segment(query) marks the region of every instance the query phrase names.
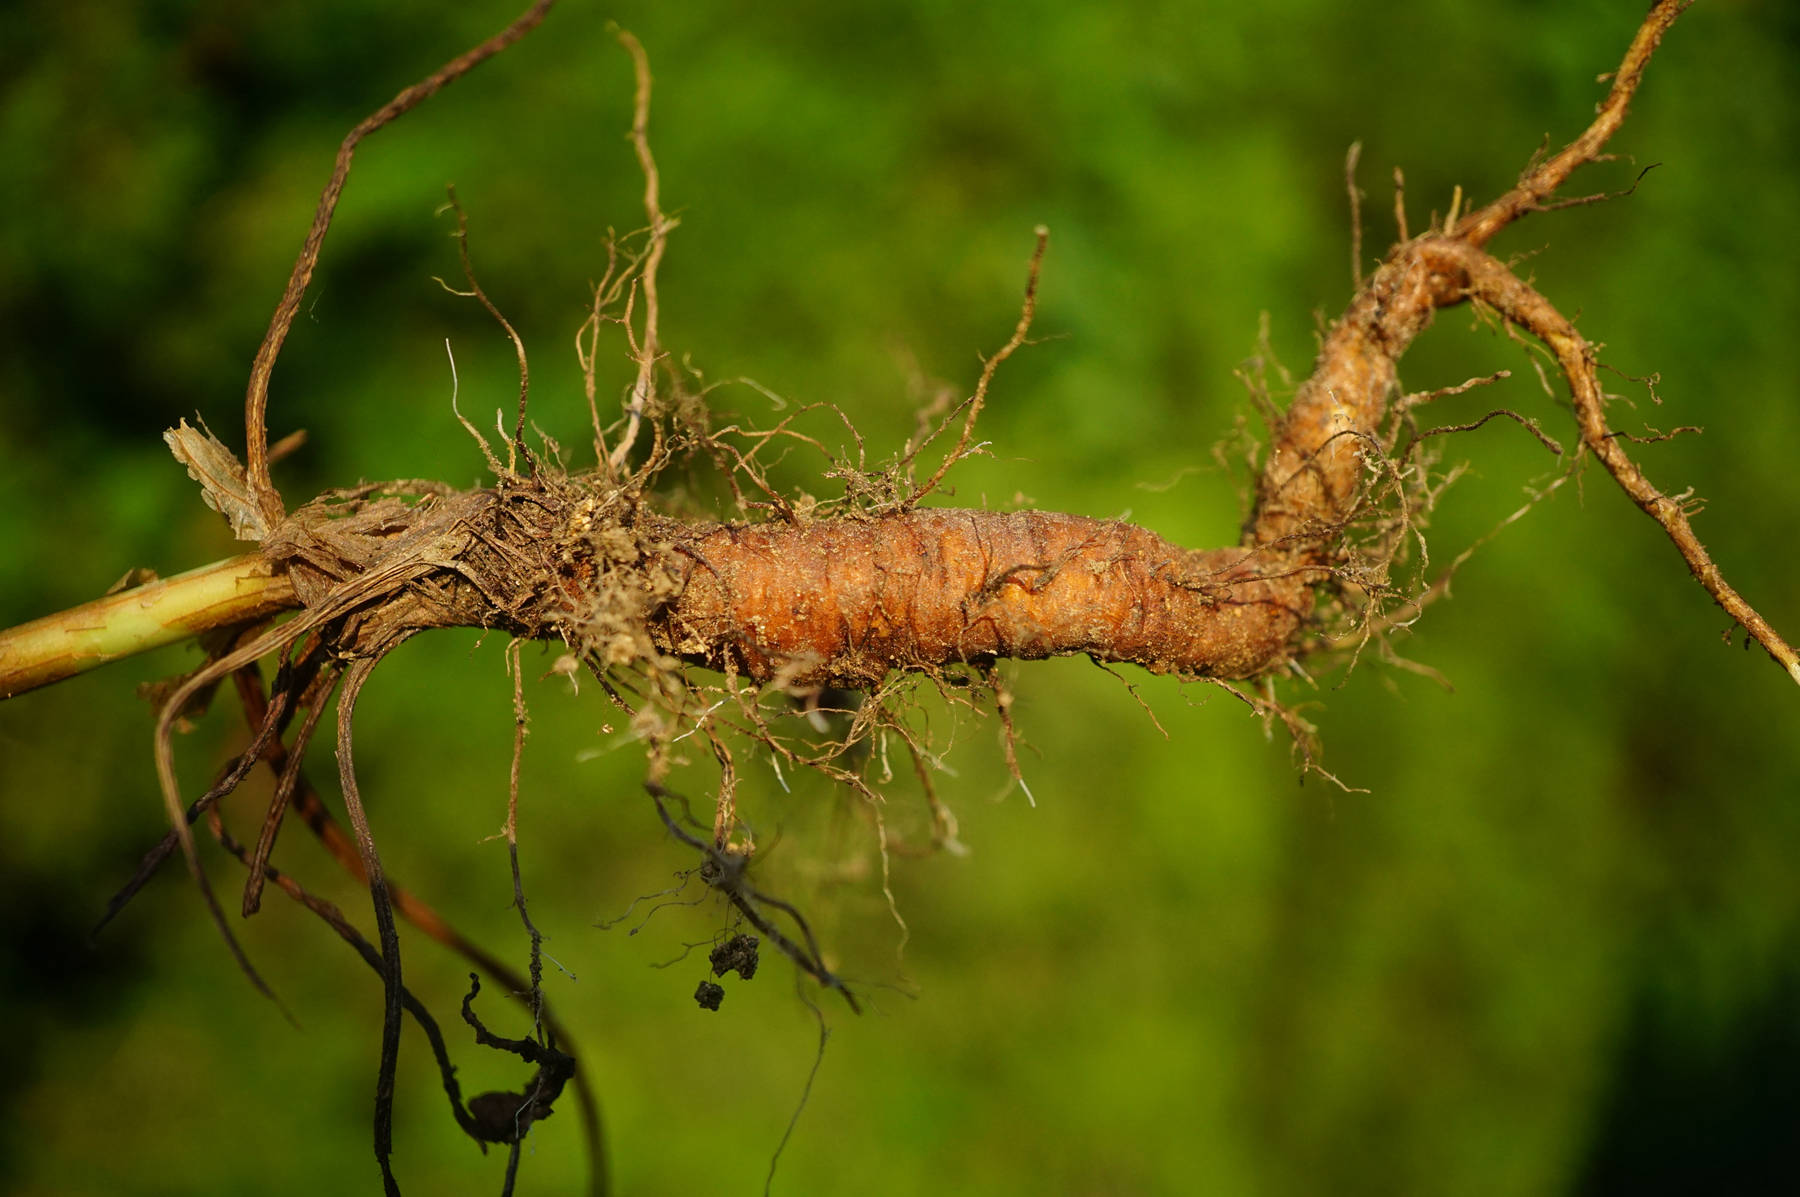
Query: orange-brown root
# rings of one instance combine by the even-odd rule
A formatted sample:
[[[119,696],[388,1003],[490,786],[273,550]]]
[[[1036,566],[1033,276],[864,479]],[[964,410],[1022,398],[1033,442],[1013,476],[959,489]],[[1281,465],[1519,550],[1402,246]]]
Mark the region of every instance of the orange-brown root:
[[[864,520],[842,519],[797,527],[777,524],[718,526],[680,542],[674,551],[686,562],[682,594],[659,617],[669,650],[763,680],[869,687],[896,668],[931,668],[998,657],[1033,659],[1076,653],[1161,671],[1238,678],[1258,672],[1283,651],[1311,604],[1284,560],[1243,549],[1189,551],[1131,524],[1057,513],[929,509]]]

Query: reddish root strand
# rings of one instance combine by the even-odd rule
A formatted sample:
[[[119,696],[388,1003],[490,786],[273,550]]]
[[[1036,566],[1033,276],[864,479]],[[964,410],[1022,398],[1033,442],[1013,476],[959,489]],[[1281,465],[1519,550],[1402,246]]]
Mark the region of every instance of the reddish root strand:
[[[271,527],[285,516],[285,507],[270,477],[266,413],[269,385],[275,363],[309,284],[339,200],[349,176],[356,148],[365,137],[384,127],[484,61],[517,42],[544,19],[555,0],[538,0],[502,31],[399,94],[352,129],[340,145],[333,168],[285,290],[253,362],[246,398],[246,471],[249,485]]]
[[[1713,599],[1799,684],[1800,654],[1724,579],[1723,574],[1695,533],[1682,502],[1654,486],[1627,453],[1622,440],[1605,426],[1605,395],[1596,375],[1596,350],[1550,302],[1497,261],[1469,244],[1446,242],[1441,251],[1467,273],[1469,294],[1491,305],[1505,317],[1539,338],[1554,354],[1567,380],[1584,448],[1595,455],[1635,504],[1662,527],[1693,575]]]

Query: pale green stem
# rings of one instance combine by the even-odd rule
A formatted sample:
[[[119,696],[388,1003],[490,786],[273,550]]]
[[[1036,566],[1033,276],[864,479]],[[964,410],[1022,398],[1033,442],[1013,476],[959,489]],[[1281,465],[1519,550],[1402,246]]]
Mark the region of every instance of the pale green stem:
[[[185,639],[211,629],[267,617],[299,605],[286,573],[276,574],[265,557],[253,554],[211,564],[170,578],[157,580],[0,632],[0,699],[5,699],[119,659]]]

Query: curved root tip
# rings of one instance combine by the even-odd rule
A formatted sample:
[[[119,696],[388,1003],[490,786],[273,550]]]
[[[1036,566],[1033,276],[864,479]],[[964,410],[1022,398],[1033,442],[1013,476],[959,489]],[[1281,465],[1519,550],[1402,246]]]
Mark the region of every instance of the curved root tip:
[[[1800,685],[1800,661],[1796,661],[1788,666],[1787,671],[1796,683]]]

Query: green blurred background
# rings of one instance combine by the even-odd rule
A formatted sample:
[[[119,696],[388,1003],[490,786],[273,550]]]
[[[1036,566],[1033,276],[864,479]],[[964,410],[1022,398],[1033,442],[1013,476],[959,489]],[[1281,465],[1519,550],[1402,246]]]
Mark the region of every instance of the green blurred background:
[[[1132,676],[1167,737],[1114,679],[1073,660],[1015,670],[1030,805],[1007,785],[996,722],[925,711],[970,856],[895,861],[892,887],[910,931],[903,962],[855,804],[740,754],[772,884],[801,902],[874,1009],[859,1019],[827,1001],[831,1046],[775,1182],[784,1193],[1640,1193],[1757,1190],[1800,1141],[1800,768],[1794,687],[1759,654],[1720,644],[1726,625],[1649,522],[1595,470],[1480,551],[1407,647],[1456,687],[1369,663],[1310,697],[1329,766],[1359,792],[1298,780],[1286,748],[1219,692]],[[638,32],[658,76],[652,127],[667,206],[682,217],[664,272],[665,340],[713,380],[748,376],[791,400],[840,404],[879,458],[910,431],[920,376],[966,386],[1011,328],[1034,224],[1051,226],[1037,346],[1006,365],[981,423],[995,457],[957,470],[956,500],[1129,516],[1194,546],[1234,538],[1240,480],[1211,461],[1247,405],[1232,375],[1269,312],[1275,348],[1303,373],[1316,321],[1350,294],[1342,155],[1361,139],[1371,259],[1391,236],[1389,168],[1405,167],[1413,216],[1507,186],[1546,134],[1559,143],[1583,124],[1644,6],[1640,2],[963,4],[914,2],[564,6],[540,33],[367,144],[274,384],[271,424],[312,438],[277,474],[289,499],[369,477],[481,478],[480,458],[451,417],[444,338],[455,344],[465,412],[511,403],[511,351],[479,311],[431,282],[456,270],[441,188],[457,183],[484,283],[533,350],[535,421],[577,447],[586,421],[571,345],[607,230],[643,223],[628,143],[630,69],[606,22]],[[196,411],[237,445],[243,378],[343,131],[383,99],[510,19],[512,4],[24,1],[0,16],[0,625],[89,599],[134,565],[172,573],[238,551],[158,438]],[[138,683],[191,665],[180,647],[0,705],[0,1016],[6,1025],[0,1188],[39,1194],[374,1191],[368,1128],[381,1003],[375,979],[321,927],[276,896],[241,935],[303,1027],[295,1031],[236,974],[190,887],[170,870],[90,949],[82,934],[162,825]],[[1530,219],[1501,240],[1626,375],[1661,374],[1662,408],[1624,379],[1618,421],[1707,430],[1641,451],[1653,479],[1708,499],[1698,528],[1735,584],[1790,636],[1800,631],[1796,513],[1800,11],[1785,0],[1701,3],[1670,35],[1617,149],[1656,169],[1629,200]],[[723,925],[709,903],[600,929],[689,862],[661,831],[599,693],[534,681],[521,846],[536,919],[567,971],[547,983],[599,1079],[621,1193],[756,1192],[810,1068],[817,1029],[779,960],[708,1015],[691,1002],[701,957],[654,969]],[[389,869],[485,942],[523,959],[499,828],[511,731],[500,640],[444,633],[412,642],[378,672],[359,709],[360,773]],[[396,1162],[411,1193],[493,1193],[502,1167],[456,1135],[417,1035],[407,1031]],[[1420,389],[1511,367],[1510,384],[1443,403],[1446,421],[1508,404],[1573,437],[1516,346],[1452,311],[1403,364]],[[1432,525],[1439,562],[1492,527],[1556,467],[1518,428],[1498,422],[1452,446],[1474,463]],[[532,1134],[521,1192],[575,1192],[585,1165],[568,1108]],[[412,935],[406,969],[460,1044],[461,963]],[[293,827],[276,859],[366,922],[366,902]],[[224,709],[181,746],[191,788],[243,737]],[[518,1084],[518,1070],[460,1045],[466,1089]],[[778,417],[759,391],[727,385],[714,402],[765,424]],[[791,457],[782,481],[829,494],[818,457]],[[916,829],[918,797],[899,768],[889,818]],[[1582,187],[1624,187],[1634,164],[1588,171]],[[237,866],[212,858],[231,907]]]

